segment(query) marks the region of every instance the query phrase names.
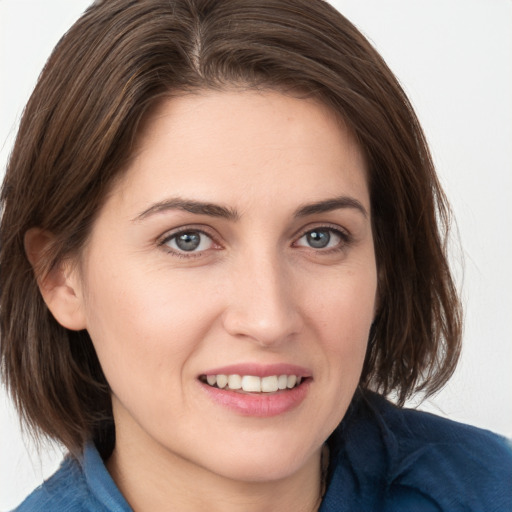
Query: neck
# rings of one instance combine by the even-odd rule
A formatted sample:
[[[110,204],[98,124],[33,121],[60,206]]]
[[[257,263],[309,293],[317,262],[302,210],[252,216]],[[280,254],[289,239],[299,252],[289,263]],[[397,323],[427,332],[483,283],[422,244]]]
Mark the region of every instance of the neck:
[[[318,510],[321,499],[321,449],[314,453],[299,470],[278,480],[251,482],[234,480],[212,472],[165,450],[148,450],[148,446],[141,447],[138,443],[124,441],[121,435],[116,442],[116,448],[107,463],[107,467],[114,480],[130,505],[135,512],[143,512],[157,510],[164,512],[179,510],[183,512],[192,512],[208,510],[212,512],[263,512],[288,510],[296,512],[310,512]]]

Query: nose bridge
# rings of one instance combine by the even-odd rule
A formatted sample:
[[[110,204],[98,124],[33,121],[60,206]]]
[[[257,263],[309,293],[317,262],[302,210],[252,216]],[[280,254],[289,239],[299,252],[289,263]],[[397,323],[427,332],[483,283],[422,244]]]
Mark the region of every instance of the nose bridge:
[[[231,298],[224,314],[224,325],[227,331],[232,335],[248,337],[262,345],[272,345],[285,340],[300,330],[301,321],[299,312],[293,292],[293,285],[291,273],[284,258],[280,256],[279,251],[269,248],[260,250],[249,251],[237,261],[232,273]]]

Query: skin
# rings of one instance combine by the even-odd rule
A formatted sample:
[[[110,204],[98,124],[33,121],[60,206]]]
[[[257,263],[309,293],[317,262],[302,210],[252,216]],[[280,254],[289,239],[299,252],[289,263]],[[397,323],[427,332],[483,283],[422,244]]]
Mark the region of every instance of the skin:
[[[106,466],[134,510],[228,511],[313,510],[318,506],[320,491],[320,455],[323,443],[343,418],[360,378],[370,326],[376,309],[377,280],[366,169],[362,153],[344,126],[321,104],[272,92],[226,91],[186,95],[164,101],[146,121],[128,169],[114,187],[98,217],[77,268],[66,271],[64,291],[47,300],[59,321],[73,328],[87,328],[112,391],[117,437],[115,451]],[[212,401],[197,378],[207,370],[237,363],[294,364],[307,368],[311,375],[306,396],[298,406],[282,414],[266,418],[242,415]],[[233,214],[230,218],[164,206],[169,198],[218,204]],[[179,231],[203,232],[198,250],[191,252],[180,251],[173,236]],[[321,212],[305,211],[303,206],[342,197],[346,202]],[[327,248],[311,247],[309,234],[316,229],[331,237]]]

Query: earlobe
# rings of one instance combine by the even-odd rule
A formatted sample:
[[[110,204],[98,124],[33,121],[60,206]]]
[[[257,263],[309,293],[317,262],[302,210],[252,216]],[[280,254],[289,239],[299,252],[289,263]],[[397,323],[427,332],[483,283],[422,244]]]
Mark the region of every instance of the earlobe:
[[[26,232],[24,239],[25,252],[34,272],[40,292],[47,306],[59,324],[71,330],[81,330],[87,328],[83,308],[83,299],[81,281],[77,270],[71,261],[63,261],[53,268],[47,269],[49,249],[54,241],[54,236],[47,231],[37,228],[32,228]]]

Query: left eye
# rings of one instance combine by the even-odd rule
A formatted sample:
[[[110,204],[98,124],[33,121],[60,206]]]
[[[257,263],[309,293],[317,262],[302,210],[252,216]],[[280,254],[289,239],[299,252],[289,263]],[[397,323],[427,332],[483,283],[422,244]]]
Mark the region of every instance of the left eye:
[[[177,252],[198,252],[206,250],[213,246],[213,240],[203,232],[191,230],[189,231],[185,231],[172,235],[163,242],[163,245],[167,245],[171,249]]]
[[[297,245],[305,247],[309,247],[315,249],[325,249],[337,247],[343,239],[340,233],[333,229],[325,228],[317,228],[319,229],[314,229],[307,232],[297,241]]]

